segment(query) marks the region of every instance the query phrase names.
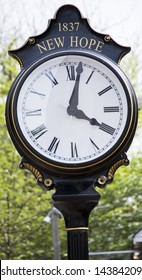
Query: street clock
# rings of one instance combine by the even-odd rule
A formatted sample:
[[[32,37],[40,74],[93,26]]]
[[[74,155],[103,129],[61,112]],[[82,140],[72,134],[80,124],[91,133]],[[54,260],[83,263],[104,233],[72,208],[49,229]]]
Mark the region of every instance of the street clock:
[[[100,34],[91,29],[86,19],[82,18],[80,12],[76,7],[69,5],[65,5],[58,10],[54,19],[51,20],[47,29],[43,34],[29,38],[25,45],[19,49],[8,52],[11,56],[18,60],[21,66],[22,70],[14,82],[8,94],[6,109],[6,118],[8,130],[15,146],[22,157],[22,162],[20,166],[27,168],[34,173],[39,183],[43,184],[47,187],[61,180],[86,180],[90,178],[98,184],[102,185],[112,180],[115,170],[122,164],[128,164],[126,153],[132,141],[135,132],[137,121],[137,103],[134,90],[130,82],[118,64],[123,56],[130,51],[130,48],[120,46],[111,39],[109,35]]]

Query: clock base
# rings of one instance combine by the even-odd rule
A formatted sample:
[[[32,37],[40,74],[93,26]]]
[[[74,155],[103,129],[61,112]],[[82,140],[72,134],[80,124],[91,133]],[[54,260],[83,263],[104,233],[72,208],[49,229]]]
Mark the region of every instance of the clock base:
[[[104,188],[107,183],[111,183],[114,177],[116,170],[122,165],[128,165],[129,162],[125,153],[119,156],[113,164],[105,170],[100,173],[94,173],[94,176],[87,177],[65,178],[61,174],[60,178],[58,178],[48,174],[36,167],[25,158],[23,157],[19,167],[23,169],[28,169],[35,177],[37,181],[37,184],[47,190],[55,189],[55,192],[52,197],[53,204],[63,215],[67,232],[67,242],[68,260],[89,260],[88,247],[88,230],[89,216],[91,212],[98,204],[100,198],[100,194],[96,191],[95,187]]]

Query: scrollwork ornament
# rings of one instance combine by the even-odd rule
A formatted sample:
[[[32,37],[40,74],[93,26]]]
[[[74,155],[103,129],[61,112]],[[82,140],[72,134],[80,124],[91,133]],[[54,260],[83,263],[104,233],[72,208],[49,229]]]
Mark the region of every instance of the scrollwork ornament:
[[[37,181],[37,182],[42,183],[43,182],[43,178],[41,172],[40,174],[39,170],[34,167],[30,164],[28,163],[22,162],[21,164],[20,162],[19,168],[22,169],[28,169],[35,177]]]
[[[129,160],[127,159],[122,159],[117,162],[109,169],[107,177],[109,181],[112,181],[115,173],[118,168],[123,165],[127,166],[128,164],[129,166]]]
[[[52,179],[50,178],[44,178],[45,176],[41,174],[41,172],[36,168],[34,166],[27,162],[22,162],[19,164],[19,168],[22,169],[26,169],[30,171],[34,176],[37,181],[37,183],[40,187],[41,186],[45,188],[43,189],[50,190],[54,188],[54,183]]]

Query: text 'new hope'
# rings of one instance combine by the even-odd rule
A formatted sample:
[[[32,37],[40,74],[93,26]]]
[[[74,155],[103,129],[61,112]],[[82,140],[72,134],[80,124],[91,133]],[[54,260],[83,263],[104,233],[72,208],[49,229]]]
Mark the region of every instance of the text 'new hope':
[[[98,51],[98,52],[102,52],[102,49],[104,45],[104,42],[97,40],[93,38],[82,37],[76,36],[71,36],[66,38],[65,36],[61,37],[57,37],[48,39],[43,41],[39,44],[36,44],[37,47],[40,53],[40,54],[53,50],[57,48],[64,48],[68,47],[73,48],[86,48]]]

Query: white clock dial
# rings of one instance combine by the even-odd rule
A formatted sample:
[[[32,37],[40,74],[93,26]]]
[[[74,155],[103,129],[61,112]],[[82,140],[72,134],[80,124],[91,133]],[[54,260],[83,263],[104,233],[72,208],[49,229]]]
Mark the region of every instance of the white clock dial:
[[[20,128],[24,137],[36,153],[50,160],[58,163],[74,165],[75,164],[86,164],[91,161],[96,161],[100,159],[105,155],[110,156],[118,147],[120,142],[123,141],[122,136],[126,127],[128,115],[128,103],[123,82],[124,79],[122,71],[113,63],[106,59],[100,59],[98,55],[94,58],[78,54],[74,55],[63,55],[49,59],[38,66],[31,72],[25,80],[20,90],[17,102],[17,117]],[[117,76],[115,66],[120,73]]]

